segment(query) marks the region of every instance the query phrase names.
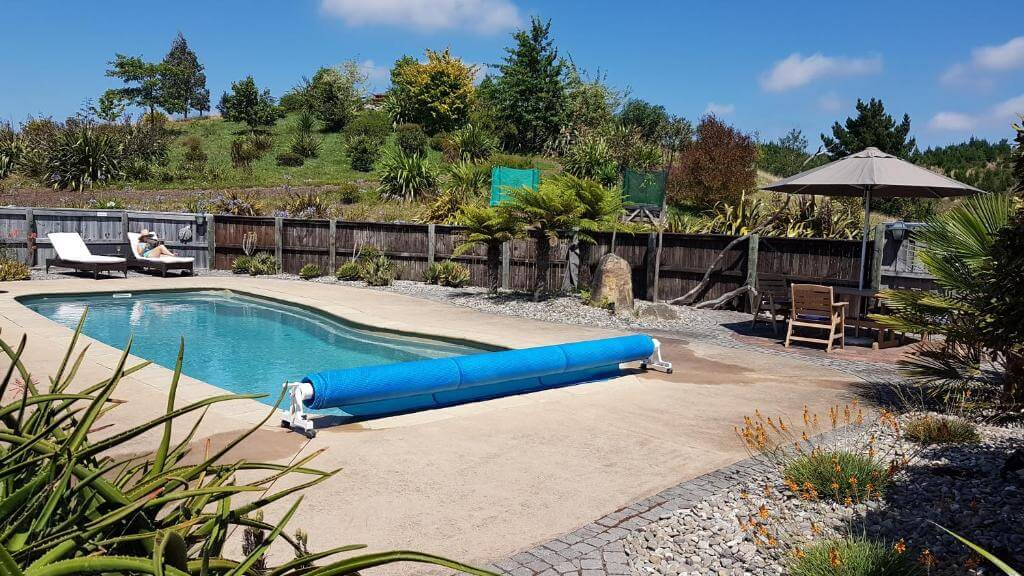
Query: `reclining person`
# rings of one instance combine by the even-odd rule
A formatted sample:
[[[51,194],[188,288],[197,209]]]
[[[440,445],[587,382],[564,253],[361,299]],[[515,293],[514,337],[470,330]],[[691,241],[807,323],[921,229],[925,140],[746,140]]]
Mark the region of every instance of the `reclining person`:
[[[163,241],[158,240],[155,235],[147,229],[142,229],[139,236],[139,242],[135,249],[137,254],[145,258],[159,258],[163,256],[176,256],[173,252],[164,245]]]

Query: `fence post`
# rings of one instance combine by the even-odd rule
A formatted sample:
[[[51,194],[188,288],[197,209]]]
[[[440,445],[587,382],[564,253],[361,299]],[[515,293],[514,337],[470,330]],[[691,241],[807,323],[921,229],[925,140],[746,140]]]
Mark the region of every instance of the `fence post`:
[[[758,275],[758,264],[759,234],[751,234],[748,241],[748,252],[746,264],[747,268],[746,275],[746,283],[751,289],[756,290]],[[757,302],[755,302],[755,293],[751,290],[748,294],[748,301],[751,311],[756,309]]]
[[[337,269],[336,260],[336,227],[337,221],[334,219],[329,219],[329,236],[328,240],[329,264],[330,272],[332,273]]]
[[[35,231],[34,213],[32,208],[25,208],[25,227],[26,248],[27,252],[26,257],[26,265],[30,267],[34,267],[36,263],[36,242],[32,236]]]
[[[206,233],[208,256],[208,269],[212,270],[215,269],[216,259],[216,241],[215,218],[215,214],[205,214],[206,227],[207,225]]]
[[[655,255],[654,282],[653,283],[653,295],[652,302],[657,303],[660,297],[659,293],[660,285],[660,271],[661,255],[663,247],[663,228],[659,226],[657,234],[657,245]]]
[[[121,217],[121,237],[122,241],[126,241],[129,230],[130,229],[128,211],[126,210],[122,210]],[[121,255],[121,244],[119,243],[116,249],[118,254]]]
[[[279,274],[283,269],[283,217],[274,217],[275,229],[275,258],[277,262],[277,267]]]
[[[882,265],[884,251],[886,223],[878,223],[875,228],[870,284],[870,288],[877,291],[881,289]]]
[[[657,253],[657,236],[653,233],[648,233],[647,240],[647,250],[645,254],[644,262],[646,282],[646,291],[645,298],[654,302],[657,297],[655,285],[655,279],[657,264],[656,251]]]
[[[502,244],[501,267],[501,285],[503,289],[510,289],[511,285],[511,241],[507,241]]]
[[[563,276],[563,280],[562,289],[568,291],[579,288],[580,255],[580,242],[578,234],[574,234],[571,240],[568,248],[565,274]]]
[[[434,264],[435,260],[435,224],[433,223],[428,224],[427,237],[427,263],[428,267]]]

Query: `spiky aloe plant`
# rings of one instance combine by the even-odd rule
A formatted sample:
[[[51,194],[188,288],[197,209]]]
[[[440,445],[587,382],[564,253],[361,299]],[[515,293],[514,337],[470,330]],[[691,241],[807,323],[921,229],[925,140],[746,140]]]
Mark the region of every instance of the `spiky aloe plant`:
[[[298,498],[276,524],[264,523],[258,513],[268,505],[329,479],[338,471],[325,472],[306,467],[320,450],[289,465],[224,460],[224,456],[276,413],[271,410],[264,422],[241,434],[216,451],[204,453],[193,465],[184,461],[207,408],[221,402],[259,397],[255,395],[223,394],[175,408],[185,342],[181,343],[169,391],[165,414],[146,423],[100,439],[89,435],[118,404],[113,395],[122,379],[149,364],[127,365],[131,342],[127,345],[109,379],[81,388],[72,384],[89,346],[78,347],[84,314],[56,372],[45,385],[38,385],[20,359],[27,343],[23,335],[15,350],[1,338],[0,344],[9,361],[0,384],[0,397],[20,387],[14,400],[0,406],[0,576],[59,576],[77,574],[244,575],[261,564],[274,541],[285,541],[299,553],[295,560],[266,568],[266,574],[333,576],[399,561],[425,562],[475,574],[487,572],[432,555],[405,551],[352,555],[312,569],[311,563],[364,547],[354,544],[310,554],[303,543],[284,532],[302,498]],[[225,557],[225,543],[235,528],[262,530],[266,533],[240,560]],[[154,453],[145,457],[122,455],[125,443],[151,430],[163,431]],[[172,443],[174,423],[182,416],[199,412],[199,418],[180,442]],[[273,491],[274,481],[289,476],[305,477],[289,488]],[[240,482],[235,475],[263,474],[256,480]],[[245,504],[237,501],[236,496],[248,494]]]

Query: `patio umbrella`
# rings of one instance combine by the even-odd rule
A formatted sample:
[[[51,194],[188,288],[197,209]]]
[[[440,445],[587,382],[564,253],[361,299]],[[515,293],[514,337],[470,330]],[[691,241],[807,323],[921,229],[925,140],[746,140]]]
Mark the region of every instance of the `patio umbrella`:
[[[863,288],[866,265],[866,248],[869,231],[870,203],[872,198],[914,197],[921,198],[939,198],[959,196],[982,192],[978,189],[898,158],[871,146],[862,151],[762,187],[766,190],[795,194],[834,196],[862,196],[864,200],[864,228],[861,251],[861,270],[859,288]]]

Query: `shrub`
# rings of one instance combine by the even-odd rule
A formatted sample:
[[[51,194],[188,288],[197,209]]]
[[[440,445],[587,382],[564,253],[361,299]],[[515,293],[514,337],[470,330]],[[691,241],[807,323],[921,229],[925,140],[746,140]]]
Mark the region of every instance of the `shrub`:
[[[981,439],[976,427],[973,423],[956,418],[925,415],[913,419],[906,424],[904,433],[907,438],[922,444],[977,444]]]
[[[262,155],[253,138],[248,135],[235,137],[232,141],[230,151],[231,160],[234,167],[250,171],[252,163],[258,160]]]
[[[0,281],[7,281],[26,280],[30,279],[31,273],[30,268],[22,262],[9,259],[0,259]]]
[[[299,133],[294,138],[290,146],[291,152],[304,158],[312,158],[318,156],[323,141],[318,137],[311,133]]]
[[[350,140],[348,146],[351,167],[355,170],[362,172],[371,172],[380,154],[381,145],[376,141],[371,138],[363,136],[359,136]]]
[[[428,143],[429,148],[438,152],[442,152],[445,150],[447,141],[450,137],[450,134],[442,132],[434,135],[429,138]]]
[[[406,123],[398,125],[395,130],[395,143],[402,152],[408,155],[415,154],[425,154],[429,139],[421,127],[417,124]]]
[[[386,286],[391,285],[397,274],[397,270],[393,261],[383,254],[379,254],[366,260],[360,264],[361,272],[361,277],[369,286]]]
[[[324,276],[321,268],[318,264],[309,263],[302,267],[299,272],[299,277],[304,280],[308,280]]]
[[[357,116],[357,112],[362,106],[361,84],[365,78],[355,62],[349,61],[337,67],[321,68],[315,73],[305,90],[306,102],[308,106],[330,131],[339,131],[347,127]]]
[[[251,256],[239,256],[232,261],[231,266],[232,272],[236,274],[248,274],[253,260]]]
[[[225,214],[243,216],[257,216],[262,214],[264,207],[262,199],[257,195],[253,193],[240,192],[235,190],[231,190],[215,198],[210,207],[216,214]]]
[[[295,493],[330,479],[337,472],[323,472],[311,467],[307,456],[293,466],[233,459],[229,454],[238,444],[251,443],[259,424],[204,450],[193,448],[193,431],[202,429],[206,409],[256,396],[226,394],[189,401],[177,396],[181,362],[171,375],[165,414],[121,427],[116,433],[94,432],[107,427],[101,418],[117,408],[126,377],[146,365],[132,362],[130,342],[109,377],[96,383],[79,383],[76,367],[86,353],[80,343],[84,314],[66,352],[53,354],[50,366],[64,365],[40,387],[23,367],[18,342],[1,342],[11,370],[0,381],[0,390],[23,389],[5,396],[0,468],[4,494],[0,533],[10,535],[0,549],[4,574],[229,574],[256,574],[253,568],[262,563],[266,574],[289,576],[312,573],[314,560],[361,548],[351,545],[309,555],[304,537],[290,538],[284,530],[300,504]],[[397,561],[426,562],[483,575],[489,573],[429,555],[410,552],[382,552],[353,556],[319,567],[327,574],[348,574]],[[259,531],[258,543],[244,557],[233,559],[229,555],[232,532]],[[270,548],[290,547],[299,559],[274,567],[265,554]],[[285,504],[279,521],[263,522],[262,509]],[[152,449],[139,453],[137,441],[145,434],[152,438]],[[271,407],[263,423],[279,414]],[[244,498],[242,492],[259,493],[257,498]],[[178,350],[178,359],[184,357],[184,342]]]
[[[783,472],[785,479],[799,487],[812,486],[819,495],[824,495],[840,502],[845,501],[847,497],[856,502],[873,499],[881,496],[889,480],[889,472],[872,457],[844,450],[836,449],[817,451],[796,457],[788,463]]]
[[[596,136],[586,136],[579,139],[570,146],[562,160],[563,168],[567,173],[577,177],[597,180],[605,184],[614,183],[618,178],[618,168],[610,148],[604,138]]]
[[[472,125],[468,125],[451,134],[444,144],[444,154],[447,160],[456,161],[464,159],[473,162],[485,160],[491,156],[497,148],[497,144],[495,138],[482,129]]]
[[[426,270],[424,274],[424,281],[429,284],[435,284],[450,287],[462,287],[468,284],[470,279],[470,270],[465,266],[451,260],[446,260],[441,262],[436,262],[430,265]]]
[[[267,89],[260,91],[251,75],[245,79],[231,84],[231,94],[224,92],[217,107],[226,121],[245,123],[253,130],[262,126],[272,126],[280,116],[282,111],[276,106],[276,102]]]
[[[350,261],[339,266],[335,272],[335,276],[338,280],[347,281],[354,281],[362,278],[362,269],[359,263],[354,261]]]
[[[196,136],[189,136],[183,140],[182,145],[184,149],[182,160],[182,168],[187,172],[198,174],[204,172],[208,161],[208,156],[202,147],[202,140]]]
[[[82,190],[95,184],[123,178],[122,156],[120,143],[112,132],[99,130],[94,126],[84,123],[65,127],[60,130],[45,151],[45,175],[47,182],[55,189],[71,189]]]
[[[361,197],[361,191],[356,183],[350,182],[344,182],[338,188],[336,192],[339,203],[347,205],[357,203]]]
[[[700,208],[708,208],[720,201],[736,204],[742,192],[756,188],[756,169],[757,147],[753,137],[725,123],[712,115],[703,118],[697,128],[695,140],[684,148],[669,177],[668,192],[670,200],[674,203],[690,203]]]
[[[314,192],[301,193],[297,192],[292,192],[286,200],[285,208],[289,216],[296,218],[305,218],[309,219],[320,218],[328,218],[330,209],[326,200],[321,196]]]
[[[261,156],[273,148],[273,136],[270,132],[262,131],[257,131],[248,135],[251,139],[253,147],[259,152]]]
[[[530,169],[537,168],[534,158],[527,156],[508,154],[494,154],[490,159],[490,166],[500,166],[518,169]]]
[[[350,141],[356,138],[362,137],[369,138],[381,146],[385,143],[392,130],[391,122],[388,116],[384,112],[370,110],[359,114],[345,129],[344,133],[346,140]]]
[[[301,155],[294,152],[288,151],[277,154],[276,159],[276,163],[278,166],[289,167],[298,167],[303,165],[306,159]]]
[[[259,275],[272,275],[278,273],[278,264],[274,256],[268,252],[259,252],[251,259],[248,270],[249,274],[254,276]]]
[[[802,549],[791,564],[790,571],[791,576],[916,576],[923,573],[922,569],[906,554],[899,551],[895,546],[862,538],[847,538],[841,540],[816,543]]]
[[[381,167],[379,191],[382,197],[410,201],[432,193],[437,190],[438,176],[433,164],[424,156],[418,155],[406,155],[400,152],[392,153],[385,154]]]

